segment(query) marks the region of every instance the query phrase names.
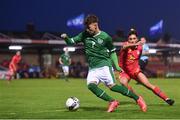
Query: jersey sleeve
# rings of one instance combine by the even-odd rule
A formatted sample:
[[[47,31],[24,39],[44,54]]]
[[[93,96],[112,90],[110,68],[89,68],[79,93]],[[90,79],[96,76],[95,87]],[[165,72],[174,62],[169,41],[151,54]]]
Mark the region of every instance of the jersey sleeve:
[[[107,38],[107,43],[106,44],[107,48],[109,51],[110,52],[114,52],[116,49],[113,44],[112,39],[109,35]]]
[[[84,32],[80,33],[76,36],[71,38],[68,38],[64,41],[69,45],[71,45],[76,44],[80,42],[84,39],[84,33],[82,33]]]

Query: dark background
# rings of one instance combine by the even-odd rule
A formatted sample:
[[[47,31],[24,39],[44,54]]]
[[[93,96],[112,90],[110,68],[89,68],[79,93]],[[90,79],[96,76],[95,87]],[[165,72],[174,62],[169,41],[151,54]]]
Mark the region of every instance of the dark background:
[[[76,34],[81,31],[76,29],[68,28],[66,25],[66,21],[71,18],[78,15],[83,13],[86,15],[90,13],[94,13],[99,17],[101,29],[107,32],[112,35],[113,35],[118,28],[123,29],[126,33],[131,27],[135,27],[141,35],[149,36],[149,28],[155,24],[161,19],[165,20],[164,21],[164,25],[163,32],[167,32],[171,34],[175,39],[180,39],[180,0],[120,0],[0,0],[1,4],[0,11],[1,18],[0,19],[0,31],[25,31],[27,23],[32,23],[36,26],[36,31],[61,32],[66,32],[72,35]]]

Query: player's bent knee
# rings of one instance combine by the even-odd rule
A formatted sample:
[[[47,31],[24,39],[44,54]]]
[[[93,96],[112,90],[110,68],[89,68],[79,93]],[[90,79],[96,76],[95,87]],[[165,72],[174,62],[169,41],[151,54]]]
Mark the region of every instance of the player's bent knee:
[[[96,87],[98,86],[94,83],[90,83],[87,85],[89,90],[92,90]]]
[[[128,85],[128,83],[123,81],[124,82],[121,82],[122,85],[127,87]]]
[[[89,85],[88,83],[88,89],[92,92],[98,97],[101,97],[103,95],[104,91],[103,91],[97,87],[98,86],[94,83],[90,83]]]
[[[120,83],[125,85],[129,83],[128,82],[129,80],[127,78],[123,77],[120,78]]]

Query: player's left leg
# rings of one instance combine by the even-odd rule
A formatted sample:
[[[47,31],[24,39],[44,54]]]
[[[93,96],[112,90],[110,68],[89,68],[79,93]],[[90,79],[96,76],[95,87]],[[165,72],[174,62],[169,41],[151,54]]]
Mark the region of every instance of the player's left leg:
[[[104,70],[103,66],[102,68],[96,68],[92,70],[90,70],[88,71],[87,82],[88,89],[94,94],[101,99],[109,102],[108,108],[107,112],[112,112],[116,109],[119,104],[119,102],[107,94],[105,91],[98,87],[98,85],[100,81],[100,76],[104,75],[103,68]]]
[[[113,72],[111,68],[109,67],[107,67],[104,72],[104,74],[106,74],[106,76],[105,76],[106,78],[103,78],[106,85],[107,86],[111,89],[109,90],[113,90],[112,91],[120,93],[124,95],[132,98],[133,98],[136,102],[139,97],[132,92],[126,87],[122,85],[119,85],[115,84],[115,77]],[[125,85],[129,85],[127,84],[129,83],[125,84]],[[127,80],[125,79],[124,79],[125,81]]]
[[[140,59],[139,61],[139,65],[142,73],[144,74],[144,72],[148,63],[148,59],[146,60],[144,60]],[[136,79],[137,83],[135,84],[139,85],[141,83],[137,80]]]
[[[112,85],[110,85],[107,87],[111,88],[109,89],[115,92],[117,92],[122,94],[126,96],[134,99],[140,107],[140,109],[144,112],[148,111],[147,110],[147,106],[145,102],[141,96],[138,96],[132,92],[127,88],[125,86],[121,86],[116,84]]]
[[[171,99],[162,91],[161,90],[159,87],[154,85],[150,83],[147,77],[141,72],[137,75],[138,80],[144,85],[144,86],[153,91],[154,95],[155,94],[165,101],[170,105],[173,105],[174,104],[174,100]]]
[[[110,90],[115,92],[120,93],[126,96],[134,99],[138,104],[143,112],[146,112],[147,108],[147,107],[143,99],[135,94],[126,87],[122,85],[119,85],[115,84],[115,78],[113,72],[111,68],[107,68],[106,70],[105,68],[104,74],[107,75],[103,78],[101,78],[105,81],[103,81],[106,85],[107,86],[111,89]]]

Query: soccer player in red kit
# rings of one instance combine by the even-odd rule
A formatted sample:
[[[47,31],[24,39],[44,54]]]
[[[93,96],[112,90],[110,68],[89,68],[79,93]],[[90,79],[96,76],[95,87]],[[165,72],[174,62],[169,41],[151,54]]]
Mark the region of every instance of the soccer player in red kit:
[[[174,100],[170,99],[163,91],[161,91],[159,87],[154,85],[150,83],[148,79],[141,71],[139,64],[139,59],[141,55],[142,51],[142,45],[146,42],[143,40],[138,41],[138,37],[137,32],[133,29],[132,28],[128,35],[128,39],[127,42],[124,43],[122,48],[120,51],[119,61],[119,65],[124,71],[120,73],[120,83],[125,86],[129,88],[129,89],[135,93],[131,86],[128,85],[128,82],[129,84],[131,78],[143,84],[144,86],[153,91],[153,93],[160,97],[162,99],[170,105],[172,105],[174,104]]]
[[[7,76],[7,80],[10,82],[12,78],[16,73],[18,68],[18,63],[20,62],[21,58],[21,52],[19,51],[18,50],[14,56],[13,56],[9,65],[9,70]]]

